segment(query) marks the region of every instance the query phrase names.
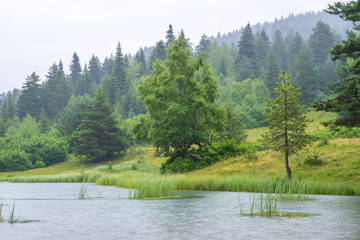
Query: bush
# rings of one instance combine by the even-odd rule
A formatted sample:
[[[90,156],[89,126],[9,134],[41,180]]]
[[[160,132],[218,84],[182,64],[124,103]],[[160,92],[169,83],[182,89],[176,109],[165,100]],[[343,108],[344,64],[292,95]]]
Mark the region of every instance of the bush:
[[[220,159],[238,155],[243,155],[248,158],[252,159],[257,158],[255,145],[248,143],[236,144],[235,140],[226,140],[217,144],[206,145],[199,148],[193,148],[189,149],[188,154],[180,150],[176,150],[169,154],[169,157],[162,164],[160,170],[161,173],[181,173],[201,169],[208,166],[213,164],[219,161]]]
[[[315,151],[314,152],[307,155],[305,159],[304,163],[311,166],[319,166],[323,164],[323,160],[321,158],[321,154]]]
[[[3,151],[0,151],[0,171],[20,171],[32,169],[33,167],[38,168],[44,167],[52,164],[66,160],[68,151],[68,145],[66,141],[60,137],[43,134],[29,138],[25,138],[19,135],[9,136],[0,139],[0,147]]]

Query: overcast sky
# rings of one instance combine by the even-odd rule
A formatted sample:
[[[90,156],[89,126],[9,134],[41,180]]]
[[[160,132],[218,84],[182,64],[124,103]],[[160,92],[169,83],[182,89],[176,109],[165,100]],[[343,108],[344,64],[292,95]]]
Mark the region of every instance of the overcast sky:
[[[44,80],[46,72],[53,63],[62,60],[67,73],[72,55],[76,50],[83,66],[94,54],[102,60],[107,56],[115,52],[117,41],[121,42],[123,53],[129,53],[134,54],[141,47],[154,45],[156,41],[164,40],[168,25],[172,23],[175,33],[179,33],[183,28],[186,36],[196,45],[203,33],[209,36],[216,35],[218,31],[225,33],[243,27],[249,22],[253,24],[271,21],[282,16],[286,17],[291,13],[303,13],[307,11],[320,11],[327,7],[328,3],[335,2],[328,0],[220,0],[128,0],[124,1],[120,0],[0,0],[0,93],[15,88],[21,88],[25,78],[35,71]]]

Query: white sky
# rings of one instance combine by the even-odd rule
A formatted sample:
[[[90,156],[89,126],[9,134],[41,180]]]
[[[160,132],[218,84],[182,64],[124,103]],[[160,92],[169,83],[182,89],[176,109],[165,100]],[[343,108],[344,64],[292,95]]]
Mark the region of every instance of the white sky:
[[[335,0],[220,0],[125,0],[0,0],[0,93],[15,88],[20,88],[26,77],[36,70],[43,81],[49,68],[54,62],[63,61],[65,71],[68,73],[72,55],[76,50],[83,66],[94,54],[99,57],[102,62],[105,57],[115,52],[117,41],[121,42],[123,53],[129,53],[134,54],[140,47],[151,46],[161,39],[165,40],[165,33],[168,29],[168,25],[172,23],[175,33],[179,33],[183,29],[190,41],[196,45],[203,33],[209,36],[216,36],[217,32],[226,33],[244,26],[249,22],[253,24],[271,21],[282,16],[286,17],[291,13],[303,13],[307,11],[319,11],[327,7],[328,3],[332,4]]]

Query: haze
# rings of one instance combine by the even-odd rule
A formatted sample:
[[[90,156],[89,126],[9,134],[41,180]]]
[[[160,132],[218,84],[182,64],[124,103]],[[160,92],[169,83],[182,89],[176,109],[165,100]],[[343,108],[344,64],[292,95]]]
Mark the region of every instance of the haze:
[[[101,60],[115,52],[117,41],[121,42],[124,53],[134,54],[141,47],[154,45],[156,41],[165,38],[165,33],[171,23],[176,33],[184,29],[186,36],[196,45],[199,41],[203,32],[209,36],[216,35],[218,31],[225,33],[242,27],[248,22],[255,24],[259,22],[271,21],[282,16],[286,17],[291,13],[300,13],[308,11],[320,11],[335,1],[325,0],[311,1],[307,0],[301,1],[277,0],[272,1],[258,0],[253,1],[225,0],[221,1],[189,0],[175,1],[155,0],[151,1],[139,0],[128,1],[106,0],[65,0],[59,1],[37,0],[28,1],[24,0],[1,0],[0,5],[0,93],[15,88],[21,88],[22,84],[27,76],[36,71],[43,81],[48,68],[54,63],[62,60],[67,72],[73,51],[77,52],[83,65],[89,60],[92,54],[99,56]]]

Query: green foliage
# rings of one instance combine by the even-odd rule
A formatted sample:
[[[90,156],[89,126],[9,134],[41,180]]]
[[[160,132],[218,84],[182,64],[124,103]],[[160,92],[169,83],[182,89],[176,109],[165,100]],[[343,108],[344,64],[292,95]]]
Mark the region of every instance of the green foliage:
[[[143,136],[147,136],[153,145],[162,149],[167,152],[171,149],[180,149],[185,153],[193,144],[204,145],[211,141],[216,132],[222,129],[223,113],[215,101],[218,97],[217,84],[210,67],[202,56],[194,59],[187,45],[187,40],[181,36],[178,39],[174,39],[168,50],[168,55],[164,61],[156,61],[152,75],[149,76],[143,80],[143,84],[139,88],[141,98],[148,112],[149,120],[144,122],[144,126],[148,126],[148,130],[143,130],[137,129],[136,132]]]
[[[225,114],[224,129],[224,131],[219,135],[223,138],[231,139],[235,139],[237,143],[241,143],[245,140],[247,135],[246,134],[245,129],[246,131],[246,126],[243,122],[241,118],[240,113],[234,108],[232,104],[228,103],[224,105]]]
[[[319,166],[323,164],[323,159],[322,161],[321,154],[318,152],[316,152],[315,149],[313,153],[309,153],[305,158],[304,163],[311,166]]]
[[[74,149],[77,155],[81,155],[86,156],[86,161],[102,161],[107,159],[107,157],[111,157],[115,152],[119,152],[126,149],[125,141],[124,143],[120,137],[124,135],[122,131],[117,127],[115,118],[112,116],[113,110],[107,99],[104,91],[100,87],[96,91],[94,99],[86,112],[84,113],[82,122],[74,133],[73,133]]]
[[[288,159],[289,155],[295,153],[305,147],[309,143],[310,139],[308,134],[306,134],[305,129],[308,121],[303,110],[305,106],[301,106],[296,103],[301,94],[300,89],[294,89],[289,80],[292,75],[286,76],[286,71],[283,71],[283,75],[279,77],[283,84],[277,83],[277,87],[274,90],[278,96],[275,100],[267,99],[271,112],[266,114],[269,122],[269,131],[264,134],[262,139],[265,143],[270,145],[274,150],[283,152],[285,156],[285,163],[288,176],[291,179],[291,171],[288,164]]]
[[[342,59],[347,59],[345,74],[341,75],[341,79],[338,83],[331,85],[331,91],[333,94],[331,98],[323,101],[316,102],[314,106],[318,110],[322,110],[341,113],[340,117],[334,122],[335,125],[342,126],[356,127],[360,126],[360,66],[360,35],[356,34],[355,36],[351,36],[341,44],[335,45],[330,51],[333,57],[333,60]],[[339,15],[340,17],[353,22],[357,31],[360,25],[356,22],[360,21],[359,14],[359,2],[352,1],[348,3],[343,3],[337,2],[333,5],[329,5],[328,12],[332,14]]]
[[[26,116],[26,114],[29,114],[37,118],[40,114],[41,109],[43,108],[42,97],[42,91],[40,87],[40,78],[34,71],[31,75],[26,78],[26,82],[23,85],[21,94],[17,103],[18,113],[18,117],[22,118]]]
[[[181,173],[201,169],[205,167],[213,164],[217,162],[223,158],[227,158],[233,156],[239,155],[243,155],[249,158],[256,158],[256,151],[255,146],[249,143],[237,144],[235,140],[231,139],[232,140],[225,140],[217,144],[212,144],[201,147],[202,148],[196,147],[190,148],[189,151],[191,155],[185,153],[181,151],[175,150],[173,152],[169,153],[170,157],[168,157],[166,161],[162,163],[160,170],[161,174],[168,173]]]

